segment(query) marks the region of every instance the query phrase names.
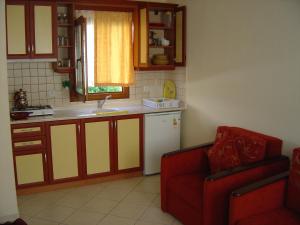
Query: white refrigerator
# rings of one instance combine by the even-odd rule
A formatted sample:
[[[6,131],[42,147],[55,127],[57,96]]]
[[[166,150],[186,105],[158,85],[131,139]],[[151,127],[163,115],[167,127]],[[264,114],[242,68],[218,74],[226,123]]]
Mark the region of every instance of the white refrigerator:
[[[180,148],[181,112],[179,110],[174,112],[157,113],[149,114],[145,114],[144,130],[145,128],[144,137],[144,175],[150,175],[160,173],[161,156],[165,153],[181,149]]]

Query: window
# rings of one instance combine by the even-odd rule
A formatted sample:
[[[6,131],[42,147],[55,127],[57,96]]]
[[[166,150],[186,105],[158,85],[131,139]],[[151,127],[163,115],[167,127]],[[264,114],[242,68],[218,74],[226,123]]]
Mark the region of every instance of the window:
[[[128,12],[94,11],[80,10],[76,12],[78,19],[76,20],[75,39],[76,77],[76,93],[81,96],[80,100],[88,100],[103,99],[108,93],[115,98],[129,98],[129,87],[134,81],[133,54],[133,30],[132,13]]]

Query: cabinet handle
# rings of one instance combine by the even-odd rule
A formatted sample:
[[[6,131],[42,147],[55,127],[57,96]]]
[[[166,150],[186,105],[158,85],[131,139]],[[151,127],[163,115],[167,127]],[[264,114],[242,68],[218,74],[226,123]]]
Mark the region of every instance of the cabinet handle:
[[[31,50],[30,48],[30,45],[28,45],[27,50],[29,54]]]
[[[35,47],[32,43],[32,52],[35,52]]]
[[[117,129],[117,122],[116,120],[114,125],[115,129]]]
[[[47,163],[47,155],[45,154],[44,153],[45,163]]]

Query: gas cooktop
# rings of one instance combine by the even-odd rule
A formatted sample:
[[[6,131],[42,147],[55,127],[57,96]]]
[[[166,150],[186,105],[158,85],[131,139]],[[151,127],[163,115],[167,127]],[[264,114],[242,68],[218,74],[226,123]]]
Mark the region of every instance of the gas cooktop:
[[[44,106],[40,105],[38,106],[29,106],[24,109],[18,109],[14,108],[13,107],[12,112],[31,112],[30,117],[33,116],[37,116],[52,115],[55,113],[50,105],[46,105]]]

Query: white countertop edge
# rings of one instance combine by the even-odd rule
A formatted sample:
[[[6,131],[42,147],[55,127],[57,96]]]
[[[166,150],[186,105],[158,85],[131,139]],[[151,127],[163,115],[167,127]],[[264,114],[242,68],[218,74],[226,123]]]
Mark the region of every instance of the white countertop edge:
[[[157,109],[148,107],[141,105],[137,105],[133,106],[121,107],[117,107],[120,111],[124,111],[125,110],[129,112],[125,114],[119,113],[121,114],[109,115],[110,114],[104,115],[91,115],[83,111],[81,111],[77,109],[69,109],[63,108],[55,109],[55,114],[50,116],[46,116],[30,117],[28,119],[24,120],[13,120],[12,119],[11,124],[20,124],[29,123],[48,122],[55,121],[72,120],[81,119],[94,118],[109,117],[122,116],[138,114],[143,114],[158,113],[167,112],[182,111],[186,110],[186,106],[171,108]],[[84,109],[87,110],[91,110],[89,107],[88,109]],[[88,114],[86,115],[83,114]]]

